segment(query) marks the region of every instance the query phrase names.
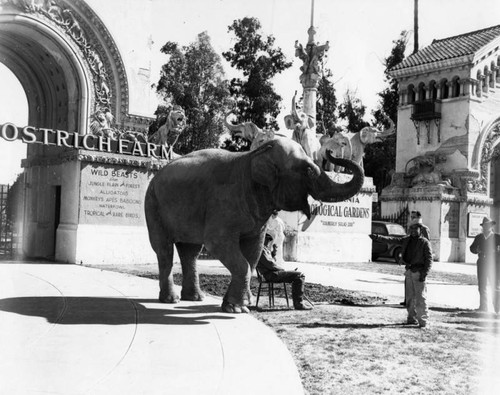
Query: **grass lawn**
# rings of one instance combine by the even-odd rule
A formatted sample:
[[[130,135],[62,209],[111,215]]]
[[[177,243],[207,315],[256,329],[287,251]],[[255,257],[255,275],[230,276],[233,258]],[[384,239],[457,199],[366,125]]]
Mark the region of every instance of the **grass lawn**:
[[[386,297],[306,283],[307,295],[316,305],[312,311],[298,311],[287,309],[285,301],[278,295],[277,308],[271,310],[267,308],[265,295],[259,303],[259,308],[251,311],[254,316],[272,328],[287,346],[296,362],[306,393],[311,394],[428,394],[480,394],[499,393],[500,375],[496,372],[500,362],[500,320],[493,315],[481,314],[472,311],[441,308],[431,308],[430,328],[422,330],[415,326],[402,325],[406,317],[406,310],[395,299],[389,301]],[[215,296],[223,296],[228,284],[228,275],[215,273],[200,274],[201,287],[205,292]],[[156,266],[126,266],[100,267],[101,268],[157,279]],[[475,283],[473,276],[434,272],[434,278],[466,284]],[[375,263],[371,270],[379,269],[389,274],[402,274],[402,268],[393,264]],[[177,270],[173,280],[179,285],[181,277]],[[256,294],[257,284],[253,278],[252,288]]]

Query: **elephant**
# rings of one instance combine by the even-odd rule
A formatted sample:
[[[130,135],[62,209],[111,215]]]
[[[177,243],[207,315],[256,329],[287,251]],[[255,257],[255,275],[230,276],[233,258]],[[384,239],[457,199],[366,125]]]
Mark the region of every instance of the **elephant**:
[[[275,138],[274,130],[270,129],[264,129],[264,130],[260,128],[252,122],[246,122],[234,125],[227,120],[231,112],[226,115],[225,120],[225,125],[230,131],[234,136],[240,137],[250,142],[250,150],[252,151],[256,149],[266,142]]]
[[[326,171],[332,171],[334,170],[338,171],[338,165],[335,170],[334,166],[328,161],[327,152],[330,151],[334,157],[345,157],[347,151],[348,155],[352,152],[352,148],[350,139],[343,133],[336,133],[329,137],[325,135],[320,138],[320,142],[321,146],[319,150],[317,155],[316,164],[321,168]]]
[[[293,130],[292,139],[300,144],[303,148],[308,156],[314,160],[317,160],[317,154],[320,148],[320,144],[314,129],[315,125],[315,121],[313,117],[301,111],[297,111],[296,104],[296,97],[297,93],[296,91],[292,99],[292,109],[291,114],[284,117],[285,125],[288,129]]]
[[[364,152],[366,145],[381,142],[387,137],[395,133],[395,123],[387,116],[384,117],[389,121],[390,127],[381,131],[377,128],[366,126],[357,133],[350,133],[346,134],[351,143],[351,152],[346,150],[345,157],[354,161],[363,167],[363,162]]]
[[[352,161],[327,155],[332,162],[350,169],[353,175],[352,179],[345,183],[336,183],[309,158],[299,144],[287,138],[275,138],[253,151],[235,153],[220,149],[207,149],[194,152],[169,162],[152,178],[145,196],[145,216],[151,245],[157,256],[159,271],[159,301],[165,303],[177,303],[180,296],[175,292],[172,275],[173,247],[175,243],[181,263],[183,276],[180,298],[184,300],[198,301],[203,299],[196,267],[196,261],[203,245],[212,256],[221,261],[231,274],[231,279],[221,306],[222,311],[229,313],[247,313],[252,300],[252,295],[249,287],[251,275],[257,264],[263,246],[266,224],[274,210],[301,211],[310,219],[311,213],[307,195],[324,202],[336,202],[345,200],[355,195],[363,185],[364,173],[360,166]]]

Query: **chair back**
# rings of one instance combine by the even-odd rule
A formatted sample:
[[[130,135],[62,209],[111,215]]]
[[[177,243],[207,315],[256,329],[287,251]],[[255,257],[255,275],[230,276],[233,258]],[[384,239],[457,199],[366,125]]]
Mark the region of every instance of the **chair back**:
[[[256,267],[255,271],[256,271],[257,278],[259,282],[266,282],[266,279],[265,281],[264,277],[257,267]]]

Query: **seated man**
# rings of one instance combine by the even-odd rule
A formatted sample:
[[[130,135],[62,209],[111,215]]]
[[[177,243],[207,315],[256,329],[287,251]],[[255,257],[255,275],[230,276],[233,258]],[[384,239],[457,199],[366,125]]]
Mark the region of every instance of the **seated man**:
[[[305,275],[297,271],[287,271],[277,264],[276,261],[275,256],[277,248],[273,243],[272,235],[266,234],[263,250],[257,266],[257,268],[262,275],[267,281],[292,283],[292,296],[294,308],[298,310],[309,310],[312,308],[303,304],[303,299]]]

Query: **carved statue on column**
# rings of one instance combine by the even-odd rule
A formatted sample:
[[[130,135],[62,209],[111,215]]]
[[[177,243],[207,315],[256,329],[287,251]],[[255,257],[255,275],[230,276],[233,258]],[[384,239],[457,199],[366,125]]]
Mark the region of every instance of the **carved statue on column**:
[[[317,86],[317,82],[320,78],[320,61],[325,52],[329,49],[329,41],[322,45],[317,45],[314,41],[314,36],[316,32],[312,25],[308,30],[308,42],[305,48],[296,40],[295,45],[295,56],[302,60],[303,64],[300,69],[301,69],[302,73],[300,77],[300,81],[304,88],[315,87]]]

